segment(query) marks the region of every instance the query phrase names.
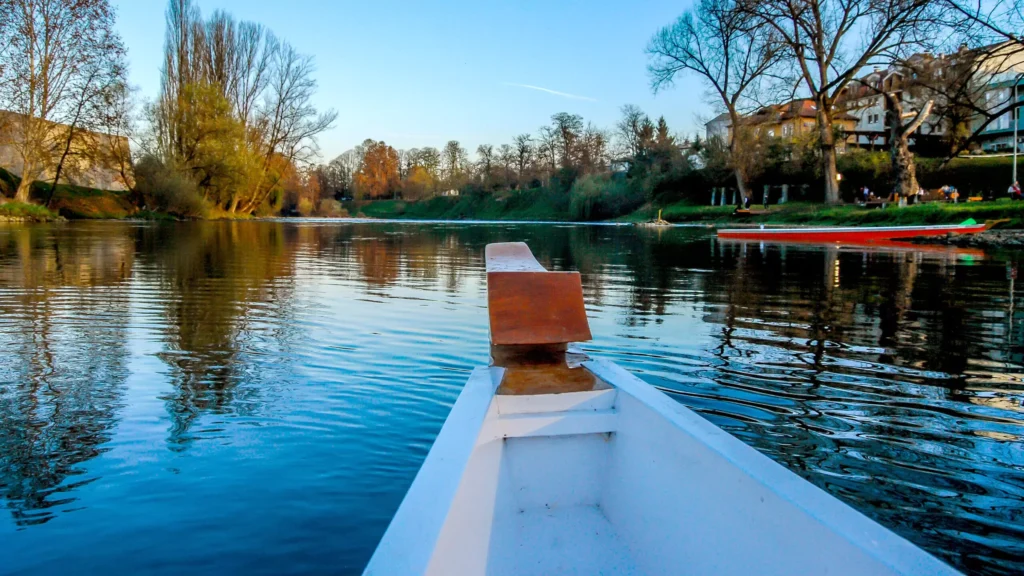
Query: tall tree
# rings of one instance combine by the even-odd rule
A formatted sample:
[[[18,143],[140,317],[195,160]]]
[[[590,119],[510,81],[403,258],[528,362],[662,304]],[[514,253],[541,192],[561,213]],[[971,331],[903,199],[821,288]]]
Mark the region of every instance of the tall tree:
[[[563,168],[573,167],[576,160],[575,155],[575,147],[580,138],[584,126],[582,116],[563,112],[552,115],[552,125],[558,148],[558,154]]]
[[[501,144],[498,149],[498,159],[502,168],[505,189],[511,189],[512,173],[512,166],[515,164],[516,158],[515,152],[511,145],[507,144]]]
[[[632,158],[638,158],[642,156],[643,152],[643,143],[641,140],[641,133],[644,123],[649,121],[646,115],[638,106],[632,104],[622,105],[621,112],[622,118],[616,125],[616,133],[623,149],[623,152]]]
[[[834,121],[836,100],[865,67],[875,62],[886,63],[899,59],[922,46],[936,34],[937,10],[942,9],[935,0],[738,0],[744,14],[757,20],[759,28],[765,27],[771,30],[785,46],[803,87],[815,104],[817,112],[818,141],[823,171],[826,203],[840,202],[838,174],[836,163],[837,139],[842,137]]]
[[[118,36],[108,29],[101,31],[93,47],[96,52],[92,56],[81,59],[81,71],[71,85],[71,94],[65,123],[57,129],[61,145],[54,170],[54,177],[47,205],[51,203],[70,156],[76,155],[88,165],[117,166],[127,187],[131,185],[124,177],[125,143],[119,133],[126,125],[127,117],[132,112],[127,106],[129,92],[125,59],[126,52]]]
[[[376,142],[371,140],[364,143],[366,151],[359,169],[355,176],[356,189],[364,196],[375,199],[387,197],[398,189],[399,181],[399,159],[396,151],[382,141]]]
[[[0,107],[16,114],[8,119],[6,132],[21,164],[21,181],[14,196],[20,201],[28,201],[31,185],[46,171],[53,168],[64,141],[55,134],[56,124],[74,123],[82,111],[97,99],[96,95],[109,87],[109,73],[118,68],[124,53],[120,38],[114,30],[115,13],[107,0],[5,0],[0,3],[0,81]]]
[[[441,163],[443,178],[450,189],[457,189],[462,186],[465,173],[465,169],[468,155],[466,149],[462,147],[458,141],[453,140],[448,142],[441,152]]]
[[[528,134],[520,134],[514,138],[518,185],[521,189],[525,176],[526,169],[532,161],[534,153],[534,148],[532,144],[532,137]]]
[[[480,171],[480,177],[481,183],[484,188],[488,188],[492,177],[493,169],[496,160],[495,151],[493,145],[487,144],[483,144],[477,147],[477,155],[479,158],[479,162],[478,166]]]
[[[236,21],[221,11],[205,22],[191,0],[169,0],[161,97],[151,111],[154,139],[163,161],[192,176],[203,190],[203,196],[229,212],[251,213],[268,203],[295,165],[307,166],[317,155],[316,137],[331,125],[336,117],[334,111],[318,112],[311,102],[316,89],[312,57],[301,54],[257,24]],[[215,110],[223,110],[238,126],[231,134],[241,134],[241,141],[216,141],[214,133],[200,129],[200,123],[211,114],[189,98],[198,94]],[[233,180],[211,177],[208,170],[222,160],[229,163]],[[202,150],[225,151],[211,162],[195,155]],[[225,130],[216,132],[224,138]]]
[[[729,114],[730,130],[727,145],[731,156],[744,144],[745,134],[741,119],[744,113],[757,105],[782,57],[782,46],[771,28],[761,24],[738,4],[739,0],[701,0],[694,9],[683,13],[675,23],[660,30],[649,43],[647,52],[651,59],[648,68],[655,92],[673,85],[679,73],[688,72],[698,74],[709,88],[709,99]],[[627,140],[638,154],[639,109],[624,109],[621,131],[628,132]],[[748,175],[742,162],[731,162],[737,188],[743,196],[749,198]]]

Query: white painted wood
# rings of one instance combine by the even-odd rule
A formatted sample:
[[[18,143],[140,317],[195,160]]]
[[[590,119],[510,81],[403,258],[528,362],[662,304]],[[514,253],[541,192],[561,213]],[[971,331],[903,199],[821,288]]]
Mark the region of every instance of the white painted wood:
[[[366,570],[366,574],[408,575],[601,574],[827,574],[833,575],[956,574],[951,568],[809,483],[612,363],[595,360],[584,365],[615,390],[529,397],[493,397],[502,371],[493,369],[474,372]]]
[[[452,409],[430,452],[369,563],[364,573],[370,575],[426,574],[429,563],[435,555],[439,538],[453,505],[457,493],[463,492],[464,474],[472,456],[479,450],[477,439],[485,419],[489,415],[494,392],[500,382],[503,370],[496,368],[477,368],[472,374]]]
[[[614,388],[601,390],[555,394],[527,395],[497,395],[495,401],[500,415],[575,411],[609,410],[614,406],[616,392]]]
[[[501,530],[509,535],[516,545],[498,548],[489,565],[488,574],[496,576],[547,576],[559,574],[581,576],[606,575],[641,575],[627,547],[597,506],[581,506],[551,510],[536,509],[516,515]]]
[[[601,508],[634,550],[639,565],[651,573],[672,573],[685,563],[687,574],[958,574],[955,570],[793,473],[614,364],[602,360],[585,364],[597,375],[619,388],[617,408],[623,421],[614,436],[609,477]]]
[[[494,432],[494,438],[513,438],[547,436],[560,436],[586,434],[602,434],[614,432],[618,421],[615,409],[583,412],[556,412],[545,414],[521,414],[499,417]]]

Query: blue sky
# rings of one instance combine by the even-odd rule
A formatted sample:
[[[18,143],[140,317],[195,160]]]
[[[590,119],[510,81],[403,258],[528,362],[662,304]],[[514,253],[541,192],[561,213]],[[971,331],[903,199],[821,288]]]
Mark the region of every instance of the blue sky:
[[[440,146],[454,138],[472,151],[480,143],[501,144],[524,132],[534,132],[556,112],[577,113],[601,127],[610,128],[617,121],[622,104],[635,103],[653,117],[664,115],[673,131],[690,135],[711,111],[703,102],[703,87],[693,75],[681,78],[676,87],[653,96],[649,87],[644,49],[653,32],[674,20],[692,2],[599,0],[436,1],[196,0],[205,16],[220,8],[239,18],[263,23],[302,52],[316,57],[319,107],[336,109],[340,115],[333,129],[319,138],[325,161],[370,137],[398,148]],[[131,79],[146,100],[158,94],[165,4],[162,0],[113,0],[118,10],[118,28],[129,49]]]

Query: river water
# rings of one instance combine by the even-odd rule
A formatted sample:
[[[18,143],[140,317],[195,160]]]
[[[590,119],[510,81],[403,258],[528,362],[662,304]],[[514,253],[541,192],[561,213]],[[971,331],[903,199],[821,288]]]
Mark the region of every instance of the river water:
[[[1024,282],[1016,279],[1024,254],[904,248],[847,249],[720,243],[704,228],[657,230],[615,226],[312,222],[100,223],[0,227],[0,573],[357,573],[364,567],[472,368],[488,362],[483,250],[489,242],[524,240],[548,269],[581,271],[594,340],[583,349],[608,357],[817,485],[964,571],[981,574],[1024,573]]]

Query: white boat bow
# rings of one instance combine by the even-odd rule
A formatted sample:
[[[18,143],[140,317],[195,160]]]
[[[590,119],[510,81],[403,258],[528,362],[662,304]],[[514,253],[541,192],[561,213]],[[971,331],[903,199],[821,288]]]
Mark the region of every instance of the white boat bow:
[[[495,361],[506,365],[476,369],[472,374],[364,573],[386,576],[420,575],[693,574],[957,575],[955,570],[747,445],[611,362],[560,356],[556,363],[533,364],[520,346],[506,356],[496,348]],[[521,317],[494,295],[520,286],[517,278],[490,276],[489,283],[492,341],[509,337],[507,327],[495,325],[515,317],[518,338],[533,329],[548,351],[555,334],[581,334],[573,313],[552,319],[552,299],[521,311]],[[544,274],[531,265],[501,267],[489,257],[490,272]],[[526,245],[498,245],[521,254]]]

